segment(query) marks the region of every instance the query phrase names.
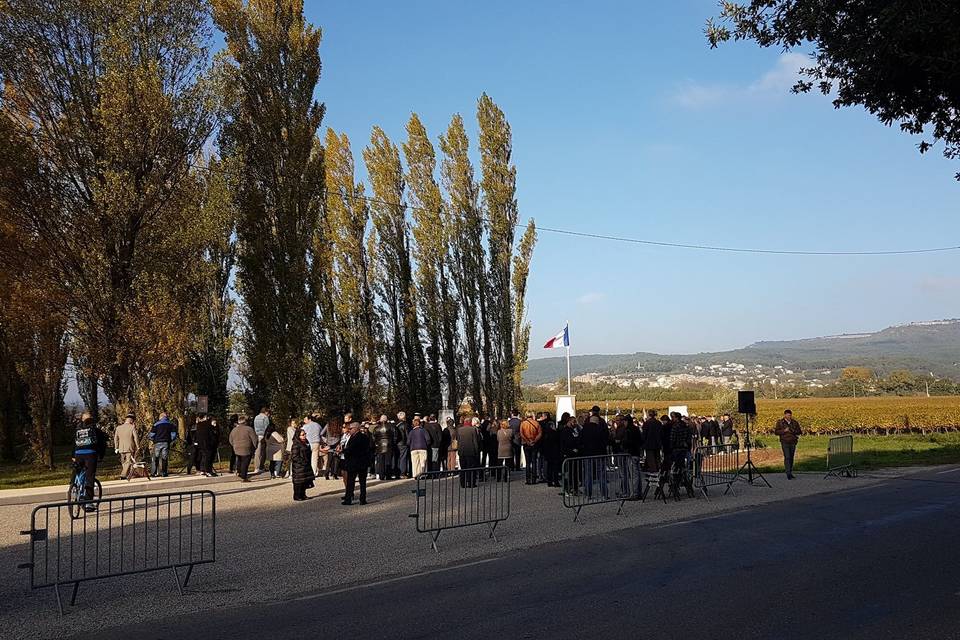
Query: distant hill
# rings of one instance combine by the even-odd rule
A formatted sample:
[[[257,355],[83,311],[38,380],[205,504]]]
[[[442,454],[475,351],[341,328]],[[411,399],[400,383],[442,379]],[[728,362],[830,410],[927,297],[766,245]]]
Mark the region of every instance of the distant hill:
[[[848,366],[867,366],[883,374],[895,369],[908,369],[919,374],[933,373],[937,376],[954,379],[960,378],[960,318],[908,324],[890,327],[874,333],[850,334],[786,341],[761,341],[743,348],[729,351],[679,355],[666,355],[650,353],[580,355],[571,357],[571,372],[573,376],[594,372],[604,374],[636,372],[669,373],[682,370],[685,365],[707,365],[735,362],[747,365],[782,366],[798,371],[842,368]],[[553,382],[565,375],[565,360],[562,356],[529,360],[523,383],[531,385]]]

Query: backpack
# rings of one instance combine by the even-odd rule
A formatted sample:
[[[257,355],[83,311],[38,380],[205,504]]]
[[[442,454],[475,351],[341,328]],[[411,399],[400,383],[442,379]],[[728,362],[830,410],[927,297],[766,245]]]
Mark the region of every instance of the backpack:
[[[76,450],[85,449],[95,449],[97,442],[96,432],[93,427],[83,426],[76,430],[75,435],[75,440],[74,444]]]

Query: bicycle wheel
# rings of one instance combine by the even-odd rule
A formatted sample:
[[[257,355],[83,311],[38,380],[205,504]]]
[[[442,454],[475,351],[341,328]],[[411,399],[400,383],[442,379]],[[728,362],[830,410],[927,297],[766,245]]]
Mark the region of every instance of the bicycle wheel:
[[[67,496],[67,500],[69,504],[69,513],[72,519],[76,519],[80,517],[81,507],[80,501],[82,488],[72,481],[68,489]]]

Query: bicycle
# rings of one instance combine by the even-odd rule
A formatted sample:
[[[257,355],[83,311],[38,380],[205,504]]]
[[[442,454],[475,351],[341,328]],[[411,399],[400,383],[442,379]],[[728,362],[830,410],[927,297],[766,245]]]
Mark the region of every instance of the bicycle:
[[[69,512],[72,519],[78,519],[82,510],[86,502],[83,498],[86,475],[86,470],[83,464],[73,460],[73,472],[67,494],[67,500],[69,504]],[[102,497],[102,486],[100,480],[95,478],[94,480],[93,495],[91,502],[99,502]]]

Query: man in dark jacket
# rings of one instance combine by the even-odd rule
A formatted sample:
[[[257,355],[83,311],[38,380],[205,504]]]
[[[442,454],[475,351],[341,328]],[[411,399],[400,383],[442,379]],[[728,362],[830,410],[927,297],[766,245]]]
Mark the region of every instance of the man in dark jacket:
[[[606,455],[609,438],[609,430],[603,419],[599,416],[600,410],[598,406],[594,406],[591,410],[590,414],[580,433],[580,456],[599,456]]]
[[[375,442],[375,468],[376,474],[380,480],[385,480],[392,479],[393,475],[392,463],[394,456],[394,450],[396,446],[396,430],[394,426],[389,423],[386,414],[380,416],[380,419],[374,429],[373,435]]]
[[[520,469],[521,455],[521,438],[520,429],[521,421],[518,409],[512,409],[510,417],[508,421],[508,425],[512,432],[513,469]]]
[[[645,471],[652,473],[657,473],[660,469],[662,444],[661,437],[661,423],[655,410],[651,410],[647,412],[647,417],[644,421],[641,428],[645,461]]]
[[[723,414],[719,423],[721,439],[725,447],[726,451],[730,452],[734,450],[733,442],[737,439],[734,422],[732,418],[729,414]]]
[[[198,415],[195,430],[195,440],[199,453],[198,470],[206,476],[210,477],[215,475],[213,468],[213,462],[215,455],[217,443],[211,419],[204,412]]]
[[[476,471],[471,471],[480,466],[480,453],[482,449],[482,442],[479,430],[471,418],[465,418],[462,425],[456,429],[455,437],[458,444],[457,452],[459,457],[461,487],[475,487],[477,482]]]
[[[676,473],[683,473],[683,480],[689,497],[693,497],[692,478],[686,474],[687,463],[691,456],[697,436],[696,427],[684,420],[680,413],[674,412],[671,416],[670,443],[673,468]]]
[[[354,422],[350,426],[350,436],[346,445],[343,450],[344,464],[347,474],[346,490],[342,503],[344,505],[352,505],[354,493],[358,478],[360,483],[359,504],[366,505],[366,489],[367,473],[370,463],[370,456],[371,446],[369,437],[365,431],[361,429],[359,423]]]
[[[73,457],[77,465],[83,467],[85,473],[82,500],[85,511],[95,511],[97,507],[89,502],[93,500],[95,482],[98,464],[105,456],[107,439],[105,434],[93,420],[90,413],[84,411],[74,433],[74,450]]]
[[[401,411],[397,413],[396,436],[396,455],[393,467],[397,478],[410,478],[410,466],[408,436],[408,426],[405,412]]]
[[[152,468],[151,475],[168,477],[168,459],[170,446],[178,438],[177,425],[170,421],[167,412],[162,412],[158,420],[153,426],[148,436],[153,444]]]
[[[429,446],[427,466],[427,471],[440,471],[440,450],[442,442],[442,429],[435,415],[430,415],[424,427],[430,439]]]
[[[549,487],[560,487],[560,480],[562,464],[561,445],[561,436],[556,424],[546,415],[540,423],[541,427],[540,453],[544,463],[544,476]]]
[[[790,480],[794,479],[793,470],[794,458],[798,441],[802,431],[799,422],[793,419],[792,411],[788,409],[784,412],[784,416],[777,422],[774,433],[779,436],[784,457],[784,464],[787,477]]]
[[[609,429],[599,415],[599,408],[595,406],[596,412],[592,411],[581,431],[580,440],[581,455],[593,458],[584,461],[583,480],[584,491],[588,497],[593,497],[593,488],[595,480],[599,482],[601,494],[605,500],[607,496],[606,467],[608,459],[607,454],[607,447],[609,439]]]

